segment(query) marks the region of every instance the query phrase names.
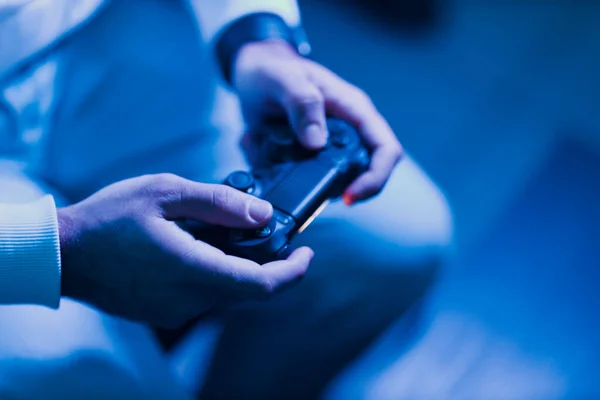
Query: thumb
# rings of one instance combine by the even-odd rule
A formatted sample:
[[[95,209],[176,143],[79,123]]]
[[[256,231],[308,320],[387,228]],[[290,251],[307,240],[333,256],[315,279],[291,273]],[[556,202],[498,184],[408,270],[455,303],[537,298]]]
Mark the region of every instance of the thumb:
[[[281,104],[287,113],[291,126],[296,133],[301,143],[308,148],[313,149],[321,149],[327,142],[328,135],[326,126],[326,122],[324,98],[321,92],[316,85],[306,78],[299,78],[290,74],[284,83]]]
[[[270,203],[225,185],[217,184],[207,184],[185,181],[176,188],[171,190],[169,195],[163,197],[162,208],[166,219],[189,219],[213,225],[217,225],[234,228],[251,228],[263,225],[268,222],[274,212]]]

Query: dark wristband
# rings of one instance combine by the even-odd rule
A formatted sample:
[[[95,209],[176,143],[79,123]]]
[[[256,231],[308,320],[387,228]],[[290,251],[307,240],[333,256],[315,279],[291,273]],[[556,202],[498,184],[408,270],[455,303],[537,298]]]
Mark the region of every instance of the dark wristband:
[[[282,40],[286,42],[296,49],[303,56],[308,56],[310,48],[302,28],[291,28],[279,15],[263,12],[265,13],[255,13],[244,16],[236,20],[226,27],[216,41],[216,55],[223,77],[227,83],[232,84],[232,70],[237,54],[241,47],[249,43],[275,39]]]

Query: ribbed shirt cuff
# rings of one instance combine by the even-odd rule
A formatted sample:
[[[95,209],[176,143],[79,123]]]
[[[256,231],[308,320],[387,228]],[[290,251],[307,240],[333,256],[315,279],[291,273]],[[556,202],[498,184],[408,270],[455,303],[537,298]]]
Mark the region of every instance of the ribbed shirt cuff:
[[[56,206],[53,197],[48,195],[33,202],[22,204],[0,204],[0,304],[32,304],[41,305],[53,308],[58,308],[61,288],[61,269],[60,246]]]

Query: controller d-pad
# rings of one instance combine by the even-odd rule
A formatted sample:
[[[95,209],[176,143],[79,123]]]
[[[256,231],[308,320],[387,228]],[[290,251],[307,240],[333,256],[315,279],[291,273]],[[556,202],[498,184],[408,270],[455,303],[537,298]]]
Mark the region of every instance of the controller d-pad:
[[[272,231],[273,231],[271,227],[268,225],[265,226],[260,228],[259,228],[254,231],[254,236],[257,238],[265,238],[271,235]]]
[[[273,232],[273,228],[268,225],[255,229],[231,229],[229,232],[229,239],[233,242],[240,242],[246,240],[259,239],[263,239],[269,237]]]
[[[240,229],[231,229],[229,232],[229,240],[233,242],[238,242],[242,241],[246,238],[247,234],[246,230]]]
[[[283,215],[278,215],[276,218],[276,220],[280,223],[284,225],[287,225],[291,223],[292,222],[290,217]]]

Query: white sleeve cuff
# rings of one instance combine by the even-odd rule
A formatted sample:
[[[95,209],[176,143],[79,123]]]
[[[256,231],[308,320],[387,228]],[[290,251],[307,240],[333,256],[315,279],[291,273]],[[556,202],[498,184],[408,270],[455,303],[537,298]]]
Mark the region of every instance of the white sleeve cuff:
[[[276,14],[282,17],[289,26],[298,26],[300,23],[300,14],[298,6],[295,0],[214,0],[210,1],[200,0],[189,0],[200,27],[203,38],[206,42],[210,42],[221,29],[236,19],[245,15],[258,12],[268,12]]]
[[[60,247],[56,206],[52,196],[44,196],[38,200],[24,204],[0,204],[0,304],[34,304],[57,308],[60,300],[61,280],[61,270]]]

